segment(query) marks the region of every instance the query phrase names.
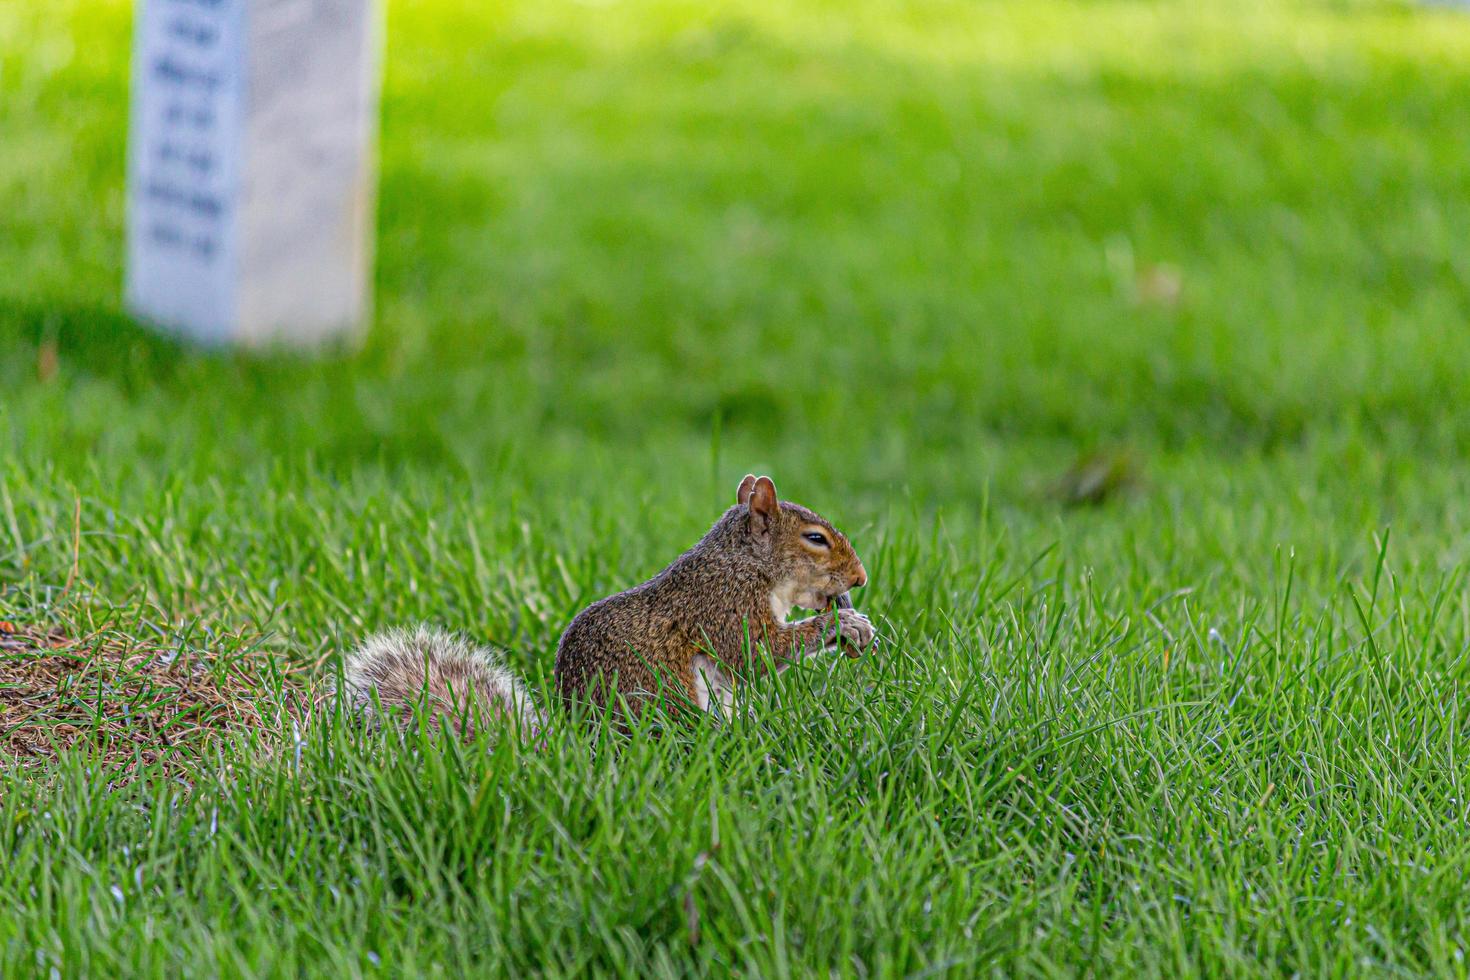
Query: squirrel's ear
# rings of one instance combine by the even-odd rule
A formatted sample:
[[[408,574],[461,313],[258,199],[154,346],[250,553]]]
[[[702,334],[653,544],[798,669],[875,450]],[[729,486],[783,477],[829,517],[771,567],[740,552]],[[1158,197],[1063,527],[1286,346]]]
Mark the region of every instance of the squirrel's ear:
[[[755,476],[748,474],[742,480],[737,490],[737,504],[742,505],[747,504],[757,481]]]
[[[778,507],[775,486],[768,477],[763,476],[755,481],[749,499],[749,507],[753,520],[753,526],[763,532],[768,529],[769,523],[774,516]]]

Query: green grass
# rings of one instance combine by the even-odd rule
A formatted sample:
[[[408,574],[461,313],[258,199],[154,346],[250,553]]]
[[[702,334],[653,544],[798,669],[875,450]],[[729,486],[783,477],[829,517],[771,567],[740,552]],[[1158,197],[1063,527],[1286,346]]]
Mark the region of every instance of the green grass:
[[[138,330],[119,309],[129,4],[23,0],[0,7],[0,619],[95,622],[221,657],[260,648],[295,664],[330,659],[369,630],[424,618],[496,643],[540,686],[560,629],[582,604],[651,574],[703,532],[751,469],[848,529],[872,576],[859,602],[892,638],[876,657],[811,666],[755,688],[756,720],[627,743],[557,724],[543,754],[488,744],[374,743],[333,720],[286,747],[221,742],[190,784],[156,774],[119,789],[82,753],[45,778],[0,767],[0,974],[562,972],[873,975],[1282,973],[1467,975],[1470,572],[1470,182],[1462,121],[1470,116],[1470,21],[1449,10],[1380,4],[911,3],[393,3],[389,13],[375,324],[361,349],[321,359],[196,353]],[[1094,451],[1136,460],[1137,486],[1090,509],[1064,509],[1050,490],[1070,465]]]

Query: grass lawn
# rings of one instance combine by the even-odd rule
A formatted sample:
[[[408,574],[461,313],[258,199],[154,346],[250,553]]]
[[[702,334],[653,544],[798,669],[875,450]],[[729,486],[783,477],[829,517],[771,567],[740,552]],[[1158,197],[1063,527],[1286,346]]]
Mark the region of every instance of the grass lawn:
[[[88,680],[65,696],[75,750],[56,765],[0,760],[0,974],[609,973],[636,975],[1467,974],[1470,858],[1470,235],[1470,20],[1446,8],[1366,3],[523,3],[423,0],[389,5],[375,323],[362,348],[323,359],[197,353],[137,329],[119,307],[130,4],[115,0],[14,0],[0,7],[0,619],[102,645],[145,644],[274,691],[291,668],[326,675],[342,649],[373,629],[427,619],[499,645],[540,686],[561,628],[588,601],[643,579],[696,539],[754,470],[849,531],[872,576],[858,602],[890,639],[875,657],[812,664],[752,690],[755,719],[628,742],[558,723],[539,754],[510,743],[377,742],[332,719],[283,744],[255,733],[182,743],[120,779],[99,741],[154,711],[141,688]],[[1068,469],[1100,460],[1128,484],[1090,507],[1060,500]]]

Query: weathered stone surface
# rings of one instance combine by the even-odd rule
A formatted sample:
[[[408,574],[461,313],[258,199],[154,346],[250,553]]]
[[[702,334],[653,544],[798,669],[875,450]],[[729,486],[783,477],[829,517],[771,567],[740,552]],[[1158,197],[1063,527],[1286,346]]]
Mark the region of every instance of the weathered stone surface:
[[[376,169],[375,154],[381,21],[376,0],[143,0],[138,11],[129,160],[128,304],[140,318],[212,343],[310,342],[353,333],[369,316]]]

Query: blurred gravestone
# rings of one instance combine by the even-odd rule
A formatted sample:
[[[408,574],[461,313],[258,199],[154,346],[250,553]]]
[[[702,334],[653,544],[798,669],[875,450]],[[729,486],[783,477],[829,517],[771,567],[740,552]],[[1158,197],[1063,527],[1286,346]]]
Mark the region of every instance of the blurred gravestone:
[[[381,24],[377,0],[140,0],[135,38],[128,185],[127,305],[140,318],[197,339],[215,342],[309,342],[353,333],[369,315],[376,170],[375,157]]]

